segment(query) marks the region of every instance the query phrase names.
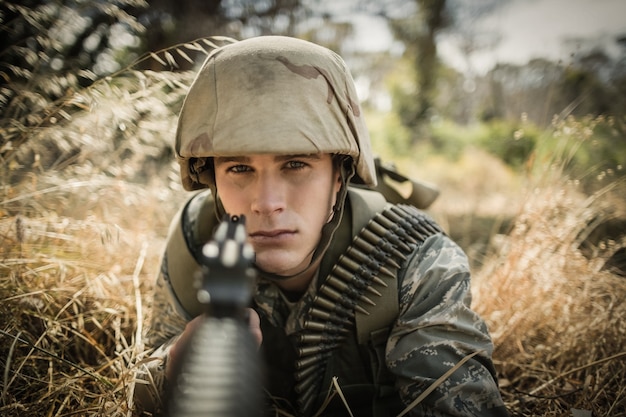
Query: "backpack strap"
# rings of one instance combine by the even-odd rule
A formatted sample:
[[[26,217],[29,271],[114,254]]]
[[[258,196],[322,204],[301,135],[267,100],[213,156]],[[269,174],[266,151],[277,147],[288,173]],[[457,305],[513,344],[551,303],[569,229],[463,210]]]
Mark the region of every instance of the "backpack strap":
[[[176,216],[170,227],[163,261],[161,266],[164,277],[169,280],[179,312],[189,320],[202,312],[202,305],[197,299],[197,290],[194,286],[194,276],[198,269],[198,253],[201,249],[203,244],[211,238],[214,228],[218,223],[213,210],[213,201],[209,190],[204,190],[191,197]]]
[[[378,285],[376,290],[380,293],[380,297],[374,306],[368,306],[366,314],[360,310],[355,313],[355,318],[358,343],[362,345],[368,342],[373,332],[379,329],[387,327],[393,322],[399,311],[399,307],[397,285],[397,279],[386,279],[384,285]],[[353,207],[367,207],[368,210],[359,209],[353,211],[353,230],[362,230],[369,225],[374,217],[390,205],[380,193],[359,189],[352,189],[350,193],[350,197],[353,202]]]
[[[373,242],[380,247],[391,246],[401,247],[405,252],[408,248],[406,244],[413,246],[421,245],[428,236],[438,233],[444,233],[442,229],[423,212],[410,205],[402,204],[390,204],[385,197],[378,192],[357,188],[351,188],[349,192],[353,207],[360,207],[352,212],[352,224],[353,230],[361,230],[360,234],[354,238],[352,246],[364,234],[369,237],[368,241]],[[379,274],[394,279],[385,279],[383,284],[374,285],[379,295],[374,305],[362,306],[367,312],[356,308],[355,319],[358,343],[362,345],[367,344],[379,331],[390,327],[397,317],[399,312],[399,307],[397,273],[406,255],[398,252],[390,252],[395,261],[380,270]],[[381,253],[377,255],[381,264],[388,260],[386,256]],[[404,241],[404,246],[398,243]]]

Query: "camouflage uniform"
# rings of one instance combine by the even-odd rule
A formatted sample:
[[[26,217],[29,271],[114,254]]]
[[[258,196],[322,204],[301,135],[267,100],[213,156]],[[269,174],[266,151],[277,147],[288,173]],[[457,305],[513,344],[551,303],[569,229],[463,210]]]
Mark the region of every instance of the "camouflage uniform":
[[[341,58],[324,48],[291,38],[261,37],[229,46],[209,57],[191,88],[180,118],[176,146],[184,187],[190,190],[209,187],[211,191],[198,193],[174,219],[161,271],[156,283],[151,325],[146,336],[147,344],[157,350],[140,367],[135,388],[135,401],[147,409],[157,409],[165,382],[164,369],[168,348],[184,328],[185,323],[198,313],[193,300],[192,276],[194,268],[193,247],[202,244],[210,234],[222,209],[220,205],[211,167],[211,156],[260,153],[304,154],[322,152],[349,156],[353,165],[341,176],[344,182],[333,219],[322,231],[321,247],[313,261],[317,272],[307,291],[296,300],[289,299],[276,284],[276,277],[261,272],[256,288],[253,307],[259,314],[264,337],[261,349],[268,364],[268,389],[273,396],[284,398],[286,402],[275,402],[273,407],[298,415],[310,415],[316,411],[321,401],[314,401],[315,408],[299,409],[294,403],[299,395],[293,392],[292,362],[297,358],[294,337],[308,332],[307,318],[334,267],[363,226],[380,208],[373,210],[357,191],[348,186],[349,181],[375,187],[376,174],[367,134],[358,106],[354,86]],[[316,386],[317,394],[323,395],[336,375],[336,383],[356,416],[395,416],[458,363],[464,362],[406,415],[415,416],[506,416],[507,412],[500,396],[491,359],[492,343],[485,324],[470,307],[470,274],[467,259],[462,250],[421,212],[414,215],[431,229],[418,243],[397,244],[408,248],[402,257],[386,256],[390,262],[396,263],[393,294],[387,294],[379,304],[383,310],[389,302],[397,303],[392,319],[374,329],[363,342],[359,323],[367,322],[370,316],[354,313],[356,322],[345,324],[348,334],[319,364],[325,371],[322,385]],[[323,415],[347,415],[336,397]],[[257,96],[242,106],[237,90],[243,94],[252,87]],[[275,111],[279,102],[285,112]],[[344,295],[335,293],[334,300]]]

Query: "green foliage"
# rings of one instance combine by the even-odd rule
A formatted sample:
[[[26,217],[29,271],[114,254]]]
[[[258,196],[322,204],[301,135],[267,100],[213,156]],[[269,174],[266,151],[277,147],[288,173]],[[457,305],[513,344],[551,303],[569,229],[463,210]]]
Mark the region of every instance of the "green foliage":
[[[516,123],[500,120],[493,120],[485,124],[485,131],[477,137],[477,143],[493,155],[497,156],[507,164],[515,168],[519,168],[526,162],[533,151],[538,141],[541,134],[537,127],[530,123],[521,122]]]
[[[415,115],[419,112],[418,91],[416,80],[416,71],[408,59],[404,58],[398,61],[393,71],[388,75],[387,86],[390,92],[394,111],[397,115],[398,121],[407,128],[412,128]]]
[[[536,167],[557,165],[568,176],[582,183],[587,190],[592,191],[606,185],[606,180],[612,181],[626,176],[624,165],[626,161],[626,136],[618,129],[614,118],[605,116],[576,118],[571,116],[564,119],[556,119],[549,134],[543,135],[535,150],[535,163]]]
[[[434,152],[445,156],[451,160],[456,160],[462,155],[465,148],[475,144],[477,136],[484,130],[484,126],[480,125],[468,126],[463,126],[452,122],[448,120],[442,120],[433,124],[431,128],[430,144]]]
[[[434,123],[431,128],[430,145],[433,152],[443,155],[452,160],[457,160],[467,147],[473,147],[482,149],[497,157],[513,168],[520,168],[531,154],[538,140],[540,133],[537,127],[529,123],[513,123],[495,119],[488,122],[478,123],[466,126],[455,123],[449,120],[445,120]]]
[[[366,117],[369,132],[372,143],[373,150],[387,160],[396,158],[401,155],[406,155],[410,150],[410,132],[401,122],[396,112],[387,112],[369,111]]]
[[[565,173],[584,182],[586,187],[596,187],[597,175],[604,178],[624,176],[624,163],[626,159],[626,136],[624,132],[625,119],[615,116],[571,116],[563,118],[555,117],[553,124],[544,128],[532,121],[524,113],[521,119],[491,118],[469,124],[460,124],[448,118],[433,119],[426,132],[420,133],[418,142],[420,154],[440,155],[451,161],[457,160],[469,146],[482,149],[499,158],[513,169],[524,170],[535,161],[540,165],[560,162]],[[402,123],[403,99],[411,106],[409,88],[405,85],[409,71],[406,67],[403,71],[394,71],[390,84],[396,104],[395,116],[389,115],[378,119],[373,131],[374,141],[384,143],[387,150],[391,152],[391,159],[401,159],[413,150],[410,138],[419,134]],[[602,109],[603,98],[586,92],[591,84],[599,89],[596,78],[582,72],[569,71],[570,78],[561,82],[570,85],[579,85],[579,90],[574,96],[582,97],[577,104],[582,108],[593,109],[593,115]],[[590,94],[599,101],[584,104]]]

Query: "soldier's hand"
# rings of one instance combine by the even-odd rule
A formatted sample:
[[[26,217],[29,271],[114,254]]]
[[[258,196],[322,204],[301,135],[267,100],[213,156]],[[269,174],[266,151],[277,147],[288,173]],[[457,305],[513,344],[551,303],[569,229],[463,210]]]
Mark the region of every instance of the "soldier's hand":
[[[257,312],[253,308],[248,308],[248,322],[250,331],[253,335],[254,339],[257,343],[257,348],[261,345],[263,338],[262,332],[260,326],[260,318]]]
[[[199,316],[188,322],[188,323],[176,342],[170,347],[166,364],[166,377],[169,381],[173,377],[172,373],[180,357],[181,352],[183,352],[186,345],[188,343],[196,328],[202,320],[203,316]],[[260,326],[260,318],[257,312],[253,308],[248,308],[248,320],[249,328],[258,346],[260,346],[263,338]]]

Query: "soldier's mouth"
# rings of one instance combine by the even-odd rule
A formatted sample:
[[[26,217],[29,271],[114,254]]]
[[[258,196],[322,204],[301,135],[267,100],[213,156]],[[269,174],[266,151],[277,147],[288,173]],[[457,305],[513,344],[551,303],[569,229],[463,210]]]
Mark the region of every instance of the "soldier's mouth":
[[[249,234],[250,241],[253,243],[276,243],[293,239],[296,235],[296,231],[288,229],[275,229],[273,230],[269,230],[257,231]]]

